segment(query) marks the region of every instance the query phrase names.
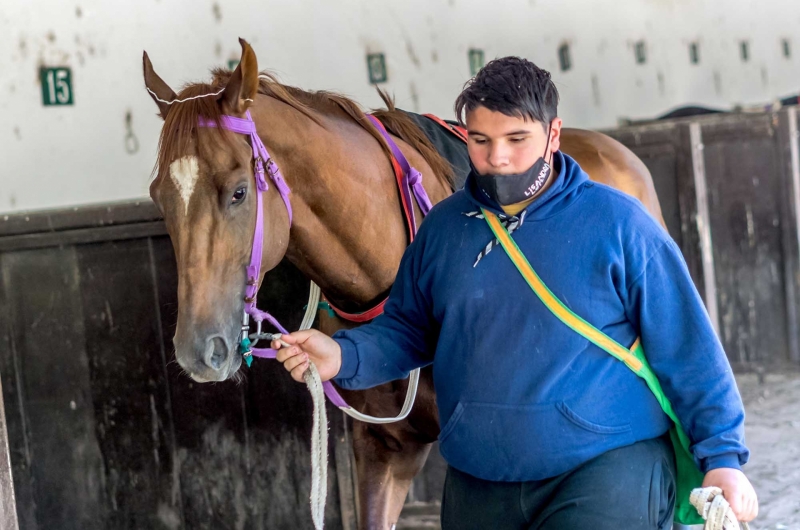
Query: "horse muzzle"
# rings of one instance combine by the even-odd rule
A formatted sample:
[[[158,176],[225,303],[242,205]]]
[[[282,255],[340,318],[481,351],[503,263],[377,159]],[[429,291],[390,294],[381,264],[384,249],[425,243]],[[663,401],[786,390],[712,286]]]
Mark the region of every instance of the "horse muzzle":
[[[174,341],[176,349],[176,357],[179,365],[197,382],[224,381],[233,375],[238,369],[241,364],[241,357],[232,343],[221,335],[212,335],[204,339],[200,338],[195,339],[192,344],[187,347],[176,337]]]

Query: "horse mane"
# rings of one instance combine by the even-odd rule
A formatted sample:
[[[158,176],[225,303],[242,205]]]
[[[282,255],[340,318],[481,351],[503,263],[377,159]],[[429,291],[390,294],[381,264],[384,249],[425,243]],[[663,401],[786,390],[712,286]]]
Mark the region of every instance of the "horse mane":
[[[379,142],[387,157],[392,158],[391,150],[383,137],[356,102],[346,96],[328,91],[306,91],[299,88],[281,84],[274,75],[268,72],[262,72],[259,77],[259,93],[276,99],[292,107],[319,125],[324,126],[315,113],[327,115],[339,112],[343,112],[359,124]],[[156,168],[166,168],[174,160],[183,154],[196,133],[198,120],[201,117],[215,121],[218,126],[214,129],[223,141],[231,142],[231,133],[220,126],[222,115],[217,97],[198,97],[173,106],[168,112],[160,135]],[[454,175],[450,163],[440,155],[426,136],[406,113],[396,108],[392,99],[383,91],[377,89],[387,108],[372,111],[373,115],[381,121],[387,130],[410,145],[422,155],[437,177],[454,187]],[[224,69],[213,69],[211,83],[195,83],[184,86],[178,95],[179,100],[216,93],[229,82],[232,71]]]

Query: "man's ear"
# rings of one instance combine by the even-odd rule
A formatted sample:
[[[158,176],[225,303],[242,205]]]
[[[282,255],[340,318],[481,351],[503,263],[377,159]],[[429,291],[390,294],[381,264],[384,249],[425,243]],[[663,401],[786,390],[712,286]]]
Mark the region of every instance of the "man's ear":
[[[560,149],[560,136],[563,123],[561,118],[557,117],[551,121],[550,132],[549,149],[551,153],[554,153]]]

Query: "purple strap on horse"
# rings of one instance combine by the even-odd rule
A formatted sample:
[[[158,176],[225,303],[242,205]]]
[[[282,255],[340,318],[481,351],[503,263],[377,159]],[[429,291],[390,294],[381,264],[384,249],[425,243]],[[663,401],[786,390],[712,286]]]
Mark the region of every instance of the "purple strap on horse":
[[[286,207],[291,227],[293,214],[289,197],[290,190],[283,177],[282,173],[270,156],[265,146],[257,133],[256,125],[248,110],[245,114],[246,119],[225,115],[221,117],[221,124],[223,128],[235,133],[249,135],[254,158],[254,174],[258,191],[257,200],[256,223],[250,264],[247,268],[246,304],[245,309],[256,321],[260,321],[267,317],[272,318],[256,308],[256,298],[258,287],[263,246],[263,215],[262,210],[263,202],[262,193],[268,189],[267,173],[275,185]],[[217,123],[213,120],[200,117],[199,127],[217,127]]]
[[[372,115],[367,115],[381,134],[387,143],[394,157],[399,164],[403,172],[404,180],[401,190],[410,209],[410,213],[412,220],[414,234],[416,234],[418,226],[416,221],[410,194],[412,190],[422,213],[426,217],[432,207],[431,202],[423,186],[421,173],[415,168],[410,165],[407,159],[377,118]]]
[[[250,263],[247,267],[247,282],[245,296],[245,312],[257,322],[267,321],[283,334],[290,334],[271,314],[256,308],[256,297],[258,292],[263,246],[263,193],[268,189],[267,174],[275,185],[286,207],[291,227],[293,214],[289,197],[290,190],[278,166],[272,159],[257,133],[256,124],[246,110],[246,119],[225,115],[221,117],[220,124],[224,129],[235,133],[249,135],[253,153],[254,169],[257,191],[257,204],[256,219]],[[423,215],[427,215],[432,206],[422,184],[422,177],[419,171],[411,167],[404,155],[375,117],[368,115],[386,141],[403,172],[403,183],[401,190],[411,211],[413,225],[412,230],[416,235],[417,225],[414,215],[411,199],[412,190]],[[331,402],[338,407],[349,407],[330,382],[323,383],[325,393]],[[277,351],[270,348],[251,348],[251,354],[256,357],[275,359]],[[198,127],[218,127],[214,120],[200,117]]]

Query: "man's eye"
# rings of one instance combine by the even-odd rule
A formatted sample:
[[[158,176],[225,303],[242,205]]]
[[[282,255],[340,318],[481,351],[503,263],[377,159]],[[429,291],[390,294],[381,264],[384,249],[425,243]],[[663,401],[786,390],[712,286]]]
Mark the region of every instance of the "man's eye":
[[[522,137],[520,138],[512,138],[511,141],[513,143],[520,143],[526,140],[524,139],[526,138]]]
[[[232,197],[231,203],[233,204],[237,204],[243,201],[246,195],[247,189],[246,187],[242,187],[237,189],[234,193]]]
[[[484,139],[476,139],[473,141],[477,144],[481,145],[486,143],[486,140]]]

